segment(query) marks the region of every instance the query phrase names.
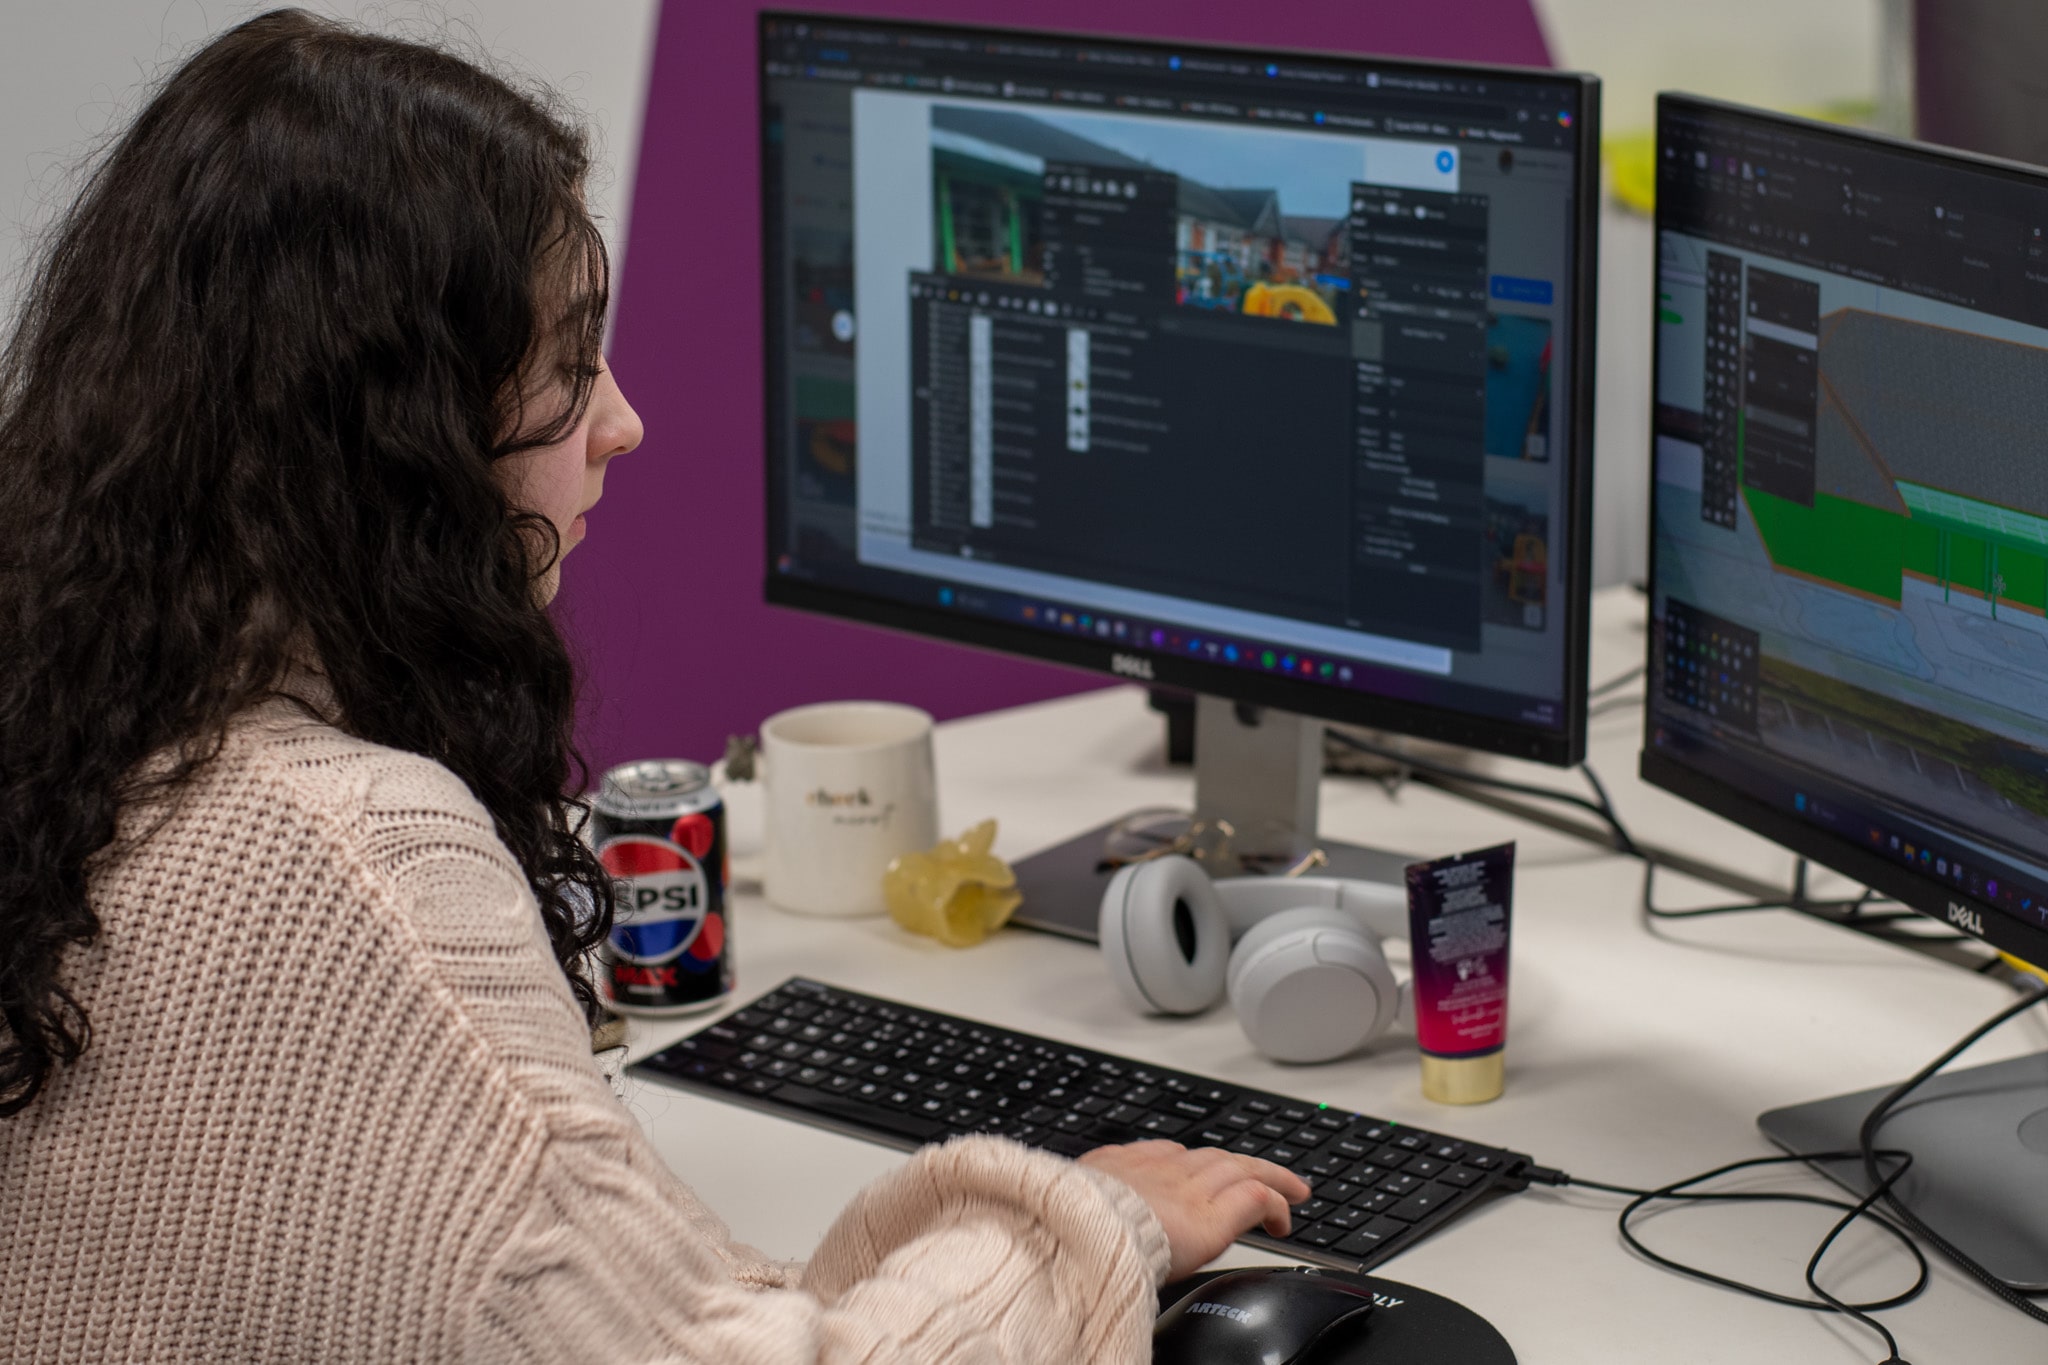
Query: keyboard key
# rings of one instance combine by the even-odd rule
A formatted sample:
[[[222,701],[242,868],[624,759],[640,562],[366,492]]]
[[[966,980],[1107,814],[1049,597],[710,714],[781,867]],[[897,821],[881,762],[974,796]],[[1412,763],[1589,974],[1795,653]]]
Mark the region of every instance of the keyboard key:
[[[1389,1176],[1380,1182],[1377,1188],[1383,1192],[1398,1196],[1406,1196],[1421,1184],[1416,1178],[1405,1174],[1398,1173]]]
[[[1257,1156],[1262,1154],[1269,1144],[1264,1140],[1252,1135],[1246,1135],[1229,1144],[1230,1149],[1247,1155]]]
[[[1357,1227],[1372,1216],[1368,1211],[1355,1207],[1344,1207],[1336,1210],[1327,1216],[1326,1221],[1332,1225],[1348,1230]]]
[[[1301,1160],[1304,1155],[1299,1149],[1285,1144],[1275,1144],[1264,1154],[1267,1159],[1281,1165],[1291,1167]]]
[[[1332,1245],[1345,1235],[1346,1229],[1325,1222],[1294,1233],[1293,1240],[1312,1246],[1323,1247]]]
[[[1458,1191],[1449,1187],[1431,1184],[1418,1189],[1386,1211],[1386,1216],[1406,1222],[1417,1222],[1434,1213],[1454,1196]]]
[[[1411,1159],[1403,1169],[1405,1173],[1424,1179],[1430,1179],[1439,1175],[1445,1168],[1445,1163],[1433,1157],[1427,1156],[1418,1156]]]
[[[1440,1182],[1460,1189],[1468,1188],[1481,1182],[1485,1177],[1485,1173],[1463,1166],[1445,1170],[1439,1178]]]
[[[1276,1120],[1268,1120],[1258,1124],[1254,1130],[1259,1135],[1271,1140],[1278,1140],[1285,1139],[1291,1131],[1290,1126]]]
[[[1310,1223],[1321,1220],[1336,1207],[1330,1200],[1319,1198],[1312,1198],[1303,1204],[1295,1206],[1289,1211],[1297,1224]]]
[[[1393,1224],[1391,1231],[1379,1229],[1376,1224],[1385,1220],[1377,1220],[1363,1227],[1352,1231],[1334,1244],[1334,1249],[1340,1253],[1360,1257],[1370,1257],[1381,1252],[1389,1238],[1406,1230],[1404,1225]]]

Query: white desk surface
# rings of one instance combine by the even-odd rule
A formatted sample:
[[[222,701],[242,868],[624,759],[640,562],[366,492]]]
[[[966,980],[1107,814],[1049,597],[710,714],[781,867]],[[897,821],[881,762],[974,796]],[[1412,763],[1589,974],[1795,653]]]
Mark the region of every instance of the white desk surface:
[[[1141,1019],[1124,1011],[1091,946],[1017,929],[963,951],[904,933],[886,919],[813,920],[775,910],[757,896],[758,792],[747,784],[729,789],[738,895],[732,929],[741,1001],[794,974],[1526,1152],[1539,1163],[1589,1178],[1645,1188],[1771,1149],[1754,1125],[1762,1110],[1903,1078],[2012,997],[2002,986],[1913,953],[1780,911],[1646,927],[1637,910],[1641,865],[1419,785],[1391,797],[1370,781],[1324,781],[1323,834],[1429,856],[1518,840],[1507,1093],[1495,1103],[1456,1109],[1422,1099],[1413,1047],[1389,1038],[1365,1054],[1319,1067],[1280,1067],[1253,1054],[1224,1006],[1196,1020]],[[1375,1272],[1457,1298],[1495,1323],[1525,1365],[1800,1362],[1805,1365],[1867,1365],[1883,1354],[1873,1333],[1840,1317],[1775,1306],[1673,1275],[1635,1258],[1615,1236],[1615,1196],[1538,1189],[1491,1203]],[[1163,763],[1163,722],[1136,688],[1113,689],[942,725],[936,741],[943,827],[949,834],[993,814],[1001,823],[997,852],[1020,857],[1140,805],[1191,802],[1192,777]],[[632,1103],[663,1158],[749,1242],[778,1257],[802,1258],[858,1187],[904,1159],[894,1151],[638,1080]],[[1669,1254],[1803,1295],[1802,1267],[1833,1216],[1822,1210],[1766,1205],[1687,1208],[1646,1219],[1644,1237]],[[1770,878],[1789,877],[1790,855],[1635,778],[1641,710],[1628,708],[1593,720],[1589,756],[1634,834]],[[1983,1365],[2048,1357],[2048,1336],[1931,1254],[1935,1281],[1919,1301],[1884,1316],[1914,1365]],[[1597,683],[1643,661],[1643,599],[1618,588],[1596,597],[1591,676]],[[1911,1267],[1878,1236],[1852,1232],[1831,1255],[1834,1291],[1878,1298],[1906,1283]],[[1966,1065],[2043,1046],[2038,1011],[1982,1043]],[[702,1017],[635,1026],[636,1059],[709,1021]],[[1660,904],[1728,900],[1716,889],[1660,876]],[[1497,773],[1578,789],[1577,774],[1501,760]],[[1819,1177],[1780,1167],[1776,1184],[1832,1193]],[[1273,1255],[1237,1246],[1220,1264],[1272,1263]]]

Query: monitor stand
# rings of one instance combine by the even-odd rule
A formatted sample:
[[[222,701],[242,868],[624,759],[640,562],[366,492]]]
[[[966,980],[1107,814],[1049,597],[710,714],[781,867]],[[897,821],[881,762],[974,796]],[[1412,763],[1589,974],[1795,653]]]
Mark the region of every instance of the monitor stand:
[[[1195,748],[1195,817],[1206,822],[1225,821],[1238,833],[1234,843],[1255,860],[1216,869],[1223,875],[1272,874],[1319,849],[1324,858],[1308,874],[1400,883],[1411,856],[1317,838],[1320,781],[1324,765],[1324,722],[1277,710],[1202,695],[1197,697]],[[1105,859],[1105,841],[1115,821],[1018,861],[1014,867],[1024,899],[1010,921],[1017,925],[1095,942],[1101,896],[1116,867]]]
[[[1895,1187],[1902,1201],[1922,1221],[1992,1273],[2024,1293],[2048,1292],[2048,1052],[1933,1076],[1888,1117],[1876,1136],[1879,1148],[1911,1151],[1914,1165]],[[1766,1137],[1789,1152],[1855,1150],[1863,1120],[1891,1086],[1769,1111],[1757,1120]],[[1815,1163],[1819,1170],[1860,1197],[1870,1189],[1860,1160]]]

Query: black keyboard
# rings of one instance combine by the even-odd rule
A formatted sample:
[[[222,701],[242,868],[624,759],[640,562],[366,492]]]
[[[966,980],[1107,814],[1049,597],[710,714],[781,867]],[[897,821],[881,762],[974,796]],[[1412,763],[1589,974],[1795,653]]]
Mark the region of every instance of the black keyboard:
[[[1527,1156],[1275,1094],[1254,1090],[793,977],[748,1005],[642,1062],[637,1068],[659,1079],[817,1126],[904,1149],[971,1133],[997,1134],[1070,1157],[1103,1145],[1153,1138],[1228,1148],[1286,1165],[1312,1186],[1312,1198],[1294,1209],[1293,1229],[1282,1239],[1255,1230],[1239,1240],[1305,1261],[1353,1271],[1377,1265],[1413,1245],[1486,1198],[1526,1187]]]

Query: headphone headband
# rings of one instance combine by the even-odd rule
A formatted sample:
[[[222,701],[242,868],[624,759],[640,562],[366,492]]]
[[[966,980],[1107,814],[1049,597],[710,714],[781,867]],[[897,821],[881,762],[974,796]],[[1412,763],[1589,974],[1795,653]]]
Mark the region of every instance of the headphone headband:
[[[1291,878],[1248,876],[1218,880],[1213,883],[1233,937],[1241,936],[1261,920],[1291,908],[1329,907],[1350,915],[1382,938],[1408,938],[1408,909],[1404,890],[1389,884],[1334,877]]]

